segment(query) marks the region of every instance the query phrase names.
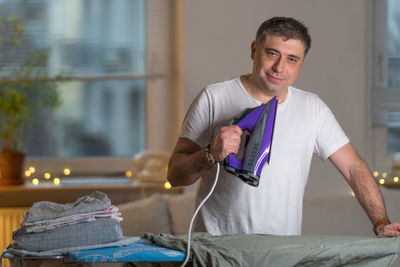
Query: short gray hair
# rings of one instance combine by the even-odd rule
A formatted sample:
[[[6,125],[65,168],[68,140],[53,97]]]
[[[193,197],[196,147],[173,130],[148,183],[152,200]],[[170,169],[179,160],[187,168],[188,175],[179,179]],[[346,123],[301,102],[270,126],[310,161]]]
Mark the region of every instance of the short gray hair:
[[[274,17],[267,20],[262,23],[259,28],[256,35],[256,42],[257,46],[260,42],[264,41],[267,35],[276,35],[281,36],[285,38],[285,40],[292,39],[296,39],[302,41],[305,47],[304,55],[307,54],[311,46],[311,38],[308,32],[307,28],[304,24],[293,18],[287,17]]]

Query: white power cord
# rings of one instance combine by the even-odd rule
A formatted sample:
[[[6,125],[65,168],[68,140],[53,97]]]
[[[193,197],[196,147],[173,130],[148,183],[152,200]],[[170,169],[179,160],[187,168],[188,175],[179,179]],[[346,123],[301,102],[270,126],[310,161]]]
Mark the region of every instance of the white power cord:
[[[214,183],[209,193],[208,194],[199,205],[194,213],[192,218],[190,224],[187,236],[187,251],[185,259],[181,266],[182,267],[184,267],[187,263],[189,259],[190,255],[190,248],[191,232],[193,224],[194,221],[200,209],[203,205],[206,202],[213,192],[217,183],[219,175],[220,168],[220,164],[221,163],[217,162],[217,172],[216,174]]]

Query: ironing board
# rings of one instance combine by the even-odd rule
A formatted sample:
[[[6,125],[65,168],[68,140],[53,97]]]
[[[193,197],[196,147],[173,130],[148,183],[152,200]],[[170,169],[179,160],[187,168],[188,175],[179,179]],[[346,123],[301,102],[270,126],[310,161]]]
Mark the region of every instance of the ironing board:
[[[192,247],[195,251],[192,265],[205,266],[294,266],[299,262],[298,266],[379,266],[383,267],[392,265],[400,252],[400,238],[387,238],[340,236],[283,236],[261,235],[236,235],[212,236],[205,233],[193,233],[192,240]],[[43,261],[48,261],[47,265],[34,265],[28,264],[29,258],[8,255],[4,256],[18,263],[12,266],[27,266],[50,267],[66,266],[97,266],[96,263],[120,263],[129,262],[128,266],[164,266],[179,266],[183,261],[185,254],[180,250],[185,250],[185,240],[184,236],[146,234],[143,238],[137,239],[125,246],[111,247],[72,251],[65,255],[56,266],[54,257],[42,257]],[[397,262],[391,267],[398,266]]]

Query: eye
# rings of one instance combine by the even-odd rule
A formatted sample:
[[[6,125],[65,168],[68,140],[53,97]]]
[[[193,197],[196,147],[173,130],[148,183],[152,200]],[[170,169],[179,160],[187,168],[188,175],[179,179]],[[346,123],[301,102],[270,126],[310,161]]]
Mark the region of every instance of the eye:
[[[278,56],[279,54],[277,52],[271,51],[266,51],[266,55],[271,58],[274,58]]]
[[[291,57],[289,57],[288,60],[290,63],[296,63],[300,60],[299,59]]]

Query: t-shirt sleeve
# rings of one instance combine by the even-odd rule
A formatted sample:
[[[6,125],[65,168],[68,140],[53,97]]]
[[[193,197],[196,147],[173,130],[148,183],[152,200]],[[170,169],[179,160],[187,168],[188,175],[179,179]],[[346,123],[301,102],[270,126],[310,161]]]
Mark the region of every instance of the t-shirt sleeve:
[[[210,143],[212,138],[211,136],[212,134],[210,130],[212,109],[211,100],[205,88],[197,96],[192,103],[189,108],[185,116],[184,120],[182,124],[180,133],[179,137],[187,138],[196,143],[201,147],[206,147]]]
[[[349,139],[344,132],[330,109],[322,100],[318,98],[317,112],[316,119],[317,123],[316,134],[316,140],[314,146],[314,154],[323,160],[325,160],[331,155],[344,145],[349,143]]]

